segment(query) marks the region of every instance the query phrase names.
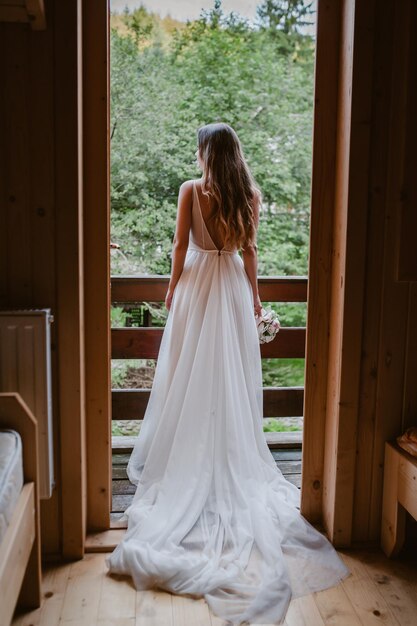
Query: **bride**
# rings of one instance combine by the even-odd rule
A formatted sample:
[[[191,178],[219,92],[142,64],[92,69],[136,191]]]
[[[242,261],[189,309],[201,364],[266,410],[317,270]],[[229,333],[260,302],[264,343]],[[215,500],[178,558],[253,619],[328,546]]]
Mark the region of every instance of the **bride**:
[[[204,597],[213,613],[233,625],[257,622],[282,624],[291,599],[336,585],[350,572],[329,541],[300,514],[300,490],[284,478],[269,450],[263,430],[263,397],[260,347],[255,318],[262,306],[258,293],[256,237],[259,219],[260,195],[244,157],[238,137],[229,124],[215,123],[199,128],[197,157],[203,178],[182,183],[179,194],[176,230],[173,245],[171,278],[165,300],[168,316],[160,347],[152,390],[139,434],[127,470],[130,481],[138,486],[133,501],[126,511],[128,527],[125,537],[106,560],[110,572],[130,575],[137,589],[157,588],[197,598]]]

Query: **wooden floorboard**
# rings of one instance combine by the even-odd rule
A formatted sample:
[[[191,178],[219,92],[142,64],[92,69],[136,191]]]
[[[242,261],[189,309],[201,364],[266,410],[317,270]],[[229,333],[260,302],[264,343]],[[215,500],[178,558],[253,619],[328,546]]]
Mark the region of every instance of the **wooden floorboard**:
[[[154,589],[136,592],[130,578],[106,575],[105,554],[87,554],[83,560],[71,563],[50,565],[44,570],[43,589],[43,603],[40,609],[15,616],[11,626],[57,626],[62,624],[86,626],[225,626],[225,622],[211,613],[204,599],[197,600]],[[388,560],[380,550],[368,550],[348,551],[344,550],[339,552],[351,571],[351,575],[336,587],[292,600],[283,626],[417,626],[417,562],[407,553],[396,560]]]
[[[126,454],[124,448],[119,454],[113,451],[112,484],[112,506],[111,519],[112,527],[117,526],[123,513],[130,504],[133,498],[136,488],[127,478],[126,468],[131,454]],[[293,448],[271,449],[271,453],[278,467],[286,478],[300,489],[301,483],[301,470],[302,452],[300,448]]]

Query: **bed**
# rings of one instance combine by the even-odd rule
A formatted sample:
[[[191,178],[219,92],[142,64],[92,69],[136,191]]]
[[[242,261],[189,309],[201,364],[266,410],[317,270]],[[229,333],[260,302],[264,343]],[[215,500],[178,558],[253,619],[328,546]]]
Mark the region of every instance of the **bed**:
[[[37,425],[33,415],[18,393],[0,393],[0,573],[0,595],[1,601],[0,626],[9,626],[17,605],[28,609],[40,607],[41,599],[41,570],[38,484],[37,480],[38,474]]]

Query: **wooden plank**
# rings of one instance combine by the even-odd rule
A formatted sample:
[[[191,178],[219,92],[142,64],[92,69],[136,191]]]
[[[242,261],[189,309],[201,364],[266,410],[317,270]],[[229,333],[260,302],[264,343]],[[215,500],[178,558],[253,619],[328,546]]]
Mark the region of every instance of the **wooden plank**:
[[[416,244],[417,222],[417,190],[415,182],[415,173],[417,169],[417,154],[415,148],[417,140],[417,119],[415,113],[417,109],[417,82],[415,78],[417,74],[417,41],[411,26],[417,19],[417,7],[415,2],[410,1],[402,3],[408,6],[407,13],[408,23],[405,31],[403,31],[404,55],[401,60],[405,78],[404,86],[400,93],[396,93],[396,97],[403,100],[400,104],[403,113],[402,122],[405,132],[402,159],[403,166],[400,195],[398,196],[400,215],[399,234],[397,246],[396,272],[398,280],[417,281],[417,248]]]
[[[69,577],[59,624],[77,624],[77,626],[91,626],[96,623],[97,616],[99,607],[104,576],[106,568],[103,556],[99,554],[86,554],[83,559],[75,562],[71,565]]]
[[[145,301],[160,302],[164,302],[170,276],[168,275],[151,275],[117,276],[111,275],[111,301],[113,304],[120,303],[135,303]],[[258,276],[258,283],[261,300],[268,302],[307,302],[307,277],[272,277]]]
[[[363,302],[365,278],[369,164],[372,104],[373,41],[375,5],[374,0],[365,4],[343,3],[339,90],[338,145],[336,163],[336,176],[332,279],[332,300],[330,324],[328,386],[326,420],[326,445],[324,475],[324,494],[323,509],[326,528],[333,543],[338,546],[350,544],[352,532],[353,497],[355,482],[356,442],[360,380]]]
[[[113,489],[112,512],[113,519],[117,522],[112,525],[112,529],[117,527],[126,528],[126,520],[119,521],[120,516],[127,508],[132,503],[133,497],[136,491],[136,486],[131,484],[127,478],[119,480],[113,480]],[[276,464],[287,480],[300,488],[301,482],[301,459],[299,460],[277,460]]]
[[[114,465],[112,469],[112,480],[122,480],[127,479],[127,477],[126,468],[122,466],[118,466]]]
[[[129,453],[133,450],[137,437],[135,436],[112,436],[112,446],[113,458],[115,458],[115,455],[122,452],[124,454]]]
[[[131,503],[133,496],[132,494],[119,494],[113,496],[112,501],[112,512],[124,512]]]
[[[172,626],[197,626],[211,626],[211,622],[209,608],[204,598],[196,599],[178,595],[172,595]],[[168,626],[169,622],[169,614],[167,611],[167,620],[164,625]],[[146,622],[139,622],[140,626],[145,626]]]
[[[112,489],[113,495],[133,495],[136,490],[136,486],[131,483],[128,479],[121,479],[117,480],[112,480]]]
[[[273,457],[277,462],[282,461],[302,461],[302,453],[301,448],[296,448],[294,449],[271,449],[271,453]]]
[[[127,528],[127,523],[125,519],[124,521],[124,513],[122,512],[119,512],[115,513],[111,513],[110,516],[110,529]]]
[[[376,129],[372,135],[369,191],[367,250],[362,341],[362,349],[357,434],[356,474],[353,509],[352,542],[369,541],[369,521],[373,467],[373,455],[375,420],[375,410],[378,379],[378,356],[380,348],[381,317],[383,274],[381,267],[383,261],[384,239],[385,229],[388,225],[387,221],[380,218],[385,212],[384,202],[387,180],[388,134],[385,130],[390,110],[390,81],[386,79],[390,74],[392,58],[393,32],[393,3],[388,1],[375,17],[375,59],[373,77],[373,102],[372,125]]]
[[[322,618],[326,625],[333,624],[339,626],[363,626],[351,603],[342,585],[336,586],[313,595],[314,599]]]
[[[342,586],[362,624],[369,626],[378,626],[382,623],[388,626],[401,626],[391,610],[380,591],[371,579],[362,563],[356,558],[347,554],[343,554],[343,560],[349,568],[351,572],[351,576],[342,581]]]
[[[410,514],[417,521],[417,459],[406,453],[400,453],[400,458],[398,470],[398,501]]]
[[[112,484],[112,488],[113,496],[135,495],[136,490],[136,486],[131,483],[127,477],[126,471],[124,471],[124,476],[121,478],[113,479]],[[277,465],[287,479],[290,475],[301,475],[301,460],[297,461],[290,461],[276,460]]]
[[[85,258],[84,265],[85,353],[87,460],[87,525],[89,529],[105,529],[109,527],[111,498],[111,461],[109,451],[109,442],[111,434],[111,389],[110,292],[110,223],[109,138],[109,63],[108,2],[83,2],[82,6],[83,32],[83,185]]]
[[[126,466],[129,460],[130,456],[130,454],[124,453],[122,451],[118,452],[113,450],[112,461],[112,465],[117,467],[120,466]]]
[[[304,389],[301,387],[263,387],[263,413],[264,417],[298,417],[303,415],[303,407]]]
[[[345,276],[347,257],[350,252],[347,248],[347,224],[349,204],[349,156],[351,132],[352,90],[355,3],[342,2],[342,9],[340,39],[339,98],[338,106],[339,110],[337,129],[336,171],[333,225],[333,244],[334,254],[331,273],[331,302],[329,332],[329,358],[326,409],[325,449],[323,479],[323,515],[325,527],[331,541],[340,541],[334,534],[339,531],[341,541],[345,540],[345,528],[343,522],[340,528],[335,525],[335,516],[337,493],[337,475],[336,466],[338,455],[338,427],[342,414],[340,410],[342,373],[344,362],[341,357],[343,342],[343,311],[345,295]],[[346,476],[346,484],[350,485],[350,477]],[[350,460],[349,452],[346,457]]]
[[[403,545],[405,537],[405,510],[400,506],[398,497],[400,453],[396,446],[386,443],[385,450],[384,477],[382,514],[381,533],[381,545],[386,555],[390,557],[397,555]]]
[[[123,420],[142,419],[145,413],[150,394],[150,389],[112,389],[112,420]]]
[[[173,603],[174,595],[157,589],[139,591],[136,595],[136,626],[205,626],[206,622],[194,621],[174,622],[174,614]],[[190,616],[195,616],[193,609],[190,609]],[[193,601],[189,600],[189,606],[191,607]]]
[[[265,438],[267,443],[270,448],[301,448],[302,442],[302,431],[290,431],[286,432],[265,432]],[[118,462],[119,466],[126,462],[127,454],[131,452],[138,436],[112,436],[113,464],[119,455],[124,455]]]
[[[112,359],[140,358],[157,359],[163,332],[163,328],[145,327],[140,328],[111,328]],[[261,354],[262,358],[304,358],[305,350],[305,328],[301,328],[283,327],[279,332],[273,341],[261,345]]]
[[[358,4],[355,10],[352,89],[351,132],[349,152],[349,183],[348,214],[346,228],[346,264],[344,276],[343,328],[342,351],[343,365],[341,371],[339,408],[337,477],[336,484],[337,499],[334,523],[336,545],[346,545],[351,541],[354,491],[357,454],[356,439],[360,393],[360,368],[362,352],[362,336],[365,286],[365,271],[367,256],[367,214],[369,199],[369,172],[371,156],[370,146],[371,140],[371,120],[373,108],[372,95],[372,82],[374,59],[374,26],[377,4],[374,0],[362,6]],[[347,160],[343,165],[347,167]]]
[[[404,431],[409,427],[415,425],[417,413],[417,386],[415,383],[415,373],[417,370],[417,283],[410,284],[406,346],[406,359],[405,368],[404,387],[403,416],[402,431]]]
[[[24,485],[16,505],[9,525],[0,546],[0,596],[2,600],[2,611],[1,618],[3,624],[8,624],[12,618],[19,593],[25,574],[27,565],[36,536],[35,497],[34,483],[32,482]]]
[[[264,417],[297,417],[302,415],[303,405],[303,387],[263,387],[263,399]],[[112,420],[138,420],[143,419],[149,399],[150,393],[150,389],[112,389]]]
[[[332,238],[334,203],[336,148],[336,125],[338,113],[338,81],[339,65],[340,3],[332,0],[320,0],[317,5],[317,21],[315,67],[315,85],[311,198],[308,299],[306,349],[304,415],[304,448],[301,511],[310,522],[321,520],[322,510],[322,495],[328,360],[330,305],[330,281],[332,258]]]
[[[59,380],[60,448],[60,475],[62,527],[62,555],[67,558],[79,558],[83,556],[86,527],[86,491],[85,410],[83,288],[82,217],[81,126],[82,117],[81,104],[82,71],[79,34],[81,30],[80,2],[60,2],[54,4],[55,82],[55,115],[54,119],[56,156],[54,180],[57,206],[55,240],[57,270],[56,283],[57,308],[56,312]]]
[[[287,478],[291,475],[295,474],[301,476],[301,466],[302,464],[300,459],[299,461],[291,460],[287,461],[283,460],[276,460],[277,465],[285,477]]]
[[[388,560],[379,552],[362,550],[349,553],[339,553],[352,572],[352,576],[344,580],[338,587],[305,596],[292,601],[284,622],[285,626],[320,626],[326,625],[349,626],[359,623],[365,626],[376,624],[415,626],[415,617],[417,609],[416,580],[416,567],[401,561]],[[105,562],[106,552],[113,550],[125,532],[118,530],[106,533],[108,545],[103,544],[103,554],[89,555],[95,561],[86,561],[75,577],[81,576],[79,588],[84,581],[90,587],[97,572],[102,579],[97,618],[92,620],[91,625],[110,626],[117,622],[117,626],[134,625],[132,618],[124,617],[117,620],[116,605],[121,614],[128,615],[132,609],[132,595],[136,596],[134,610],[141,626],[171,626],[172,611],[171,602],[173,595],[157,589],[135,592],[130,580],[115,576],[108,577]],[[69,581],[69,571],[74,579],[74,566],[68,563],[51,566],[46,571],[44,590],[44,600],[41,618],[38,611],[20,616],[13,621],[13,626],[52,626],[60,622],[63,600],[68,604],[66,593],[67,583],[69,593],[74,595],[74,580]],[[174,612],[182,621],[179,626],[199,624],[200,617],[205,620],[205,615],[197,616],[193,608],[189,614],[187,607],[193,607],[194,599],[183,597],[188,602]],[[210,614],[211,626],[224,626],[222,621]],[[126,606],[121,606],[121,597],[126,600]],[[121,589],[120,599],[113,596]],[[115,606],[111,605],[110,598],[114,600]],[[88,577],[89,566],[92,571]],[[339,597],[343,602],[337,604]],[[106,598],[107,588],[110,594]],[[108,581],[110,589],[105,586]]]
[[[2,138],[3,148],[0,152],[0,200],[1,204],[0,217],[0,306],[5,307],[9,304],[8,297],[8,230],[7,226],[8,222],[8,204],[6,200],[8,188],[8,183],[6,175],[9,155],[6,140],[7,124],[9,115],[7,101],[6,80],[7,82],[7,69],[6,56],[7,52],[6,35],[7,26],[0,23],[0,83],[3,87],[0,91],[0,135]]]
[[[369,576],[391,610],[398,622],[402,626],[415,626],[417,610],[417,597],[415,580],[417,575],[415,563],[412,566],[398,560],[389,560],[383,555],[381,551],[359,551],[356,556],[367,572]]]
[[[127,577],[111,576],[103,576],[103,580],[100,597],[97,618],[97,623],[102,626],[106,623],[117,624],[122,624],[127,620],[135,620],[136,610],[136,590]]]
[[[26,570],[21,587],[19,602],[22,606],[37,607],[41,601],[41,563],[40,540],[39,498],[38,475],[38,440],[36,420],[29,408],[18,393],[4,392],[0,394],[0,427],[15,429],[20,435],[22,439],[22,450],[24,474],[24,482],[33,484],[33,498],[31,515],[34,537],[32,538],[30,555],[25,568]],[[19,551],[20,546],[12,546],[12,537],[7,542],[3,541],[1,545],[5,550],[11,548]],[[15,524],[16,528],[11,527],[13,532],[19,532],[18,524]],[[17,562],[17,556],[12,560]]]
[[[40,624],[58,624],[62,610],[69,577],[70,567],[68,564],[60,564],[46,568],[43,586],[43,601],[41,609]],[[33,621],[28,623],[33,623]]]
[[[325,624],[312,595],[311,595],[293,599],[290,604],[284,622],[285,626],[324,626]]]
[[[301,449],[303,440],[303,431],[291,431],[289,432],[264,432],[266,441],[270,449],[280,448],[291,448],[289,449],[297,448]]]
[[[110,552],[114,550],[125,534],[125,528],[120,529],[112,529],[107,531],[95,533],[89,533],[86,538],[86,553],[95,553]]]
[[[32,303],[31,265],[32,261],[31,255],[30,208],[30,177],[29,134],[27,108],[29,97],[29,67],[30,49],[27,29],[19,25],[10,24],[4,29],[5,47],[5,58],[1,61],[5,67],[4,74],[3,93],[5,122],[2,143],[6,149],[5,170],[2,174],[7,185],[4,199],[7,218],[5,240],[6,249],[7,285],[6,303],[9,308]]]
[[[377,367],[378,377],[374,419],[374,439],[372,451],[372,464],[373,468],[369,504],[369,541],[379,541],[381,524],[385,442],[391,440],[401,433],[403,421],[403,410],[408,311],[410,290],[408,283],[395,281],[396,251],[399,215],[399,199],[401,195],[403,148],[407,129],[404,125],[404,113],[403,106],[407,80],[406,66],[404,60],[409,38],[414,36],[410,22],[411,15],[410,10],[412,4],[408,1],[401,3],[393,3],[394,15],[390,25],[393,30],[393,47],[391,72],[387,76],[390,86],[391,105],[389,118],[384,122],[389,134],[387,152],[388,156],[387,177],[387,186],[384,210],[384,220],[386,224],[384,244],[384,254],[380,264],[380,270],[383,274],[383,286],[381,304],[381,324]]]
[[[300,489],[301,487],[301,475],[299,474],[290,474],[284,477],[286,478],[286,479]]]
[[[55,165],[54,122],[55,115],[54,102],[54,35],[51,23],[51,28],[30,37],[29,81],[30,101],[28,105],[29,139],[28,151],[31,156],[30,165],[30,180],[31,280],[33,291],[31,307],[44,307],[47,302],[54,313],[58,308],[55,289],[57,279],[55,229],[55,192],[54,187]],[[41,500],[41,544],[43,555],[57,555],[61,550],[61,517],[59,489],[54,489],[51,498]],[[60,464],[59,417],[60,413],[59,400],[59,376],[52,376],[52,401],[54,465],[57,469]],[[53,372],[59,372],[57,344],[57,322],[51,324],[51,367]]]

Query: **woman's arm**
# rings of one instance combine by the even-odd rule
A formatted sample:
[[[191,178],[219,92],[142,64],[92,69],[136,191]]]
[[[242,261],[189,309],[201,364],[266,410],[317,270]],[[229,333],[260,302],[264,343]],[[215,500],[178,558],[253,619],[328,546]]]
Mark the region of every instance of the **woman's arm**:
[[[170,310],[173,293],[177,283],[182,273],[189,242],[189,234],[191,226],[191,215],[192,197],[193,181],[187,181],[181,185],[178,198],[178,206],[175,235],[173,241],[172,256],[171,275],[165,300],[165,304],[168,310]]]
[[[261,313],[262,304],[259,296],[257,274],[258,267],[257,252],[258,249],[256,244],[254,244],[242,249],[242,254],[244,267],[251,284],[255,314],[260,315]],[[254,205],[254,218],[256,231],[257,231],[259,222],[259,211],[260,199],[257,199]]]

